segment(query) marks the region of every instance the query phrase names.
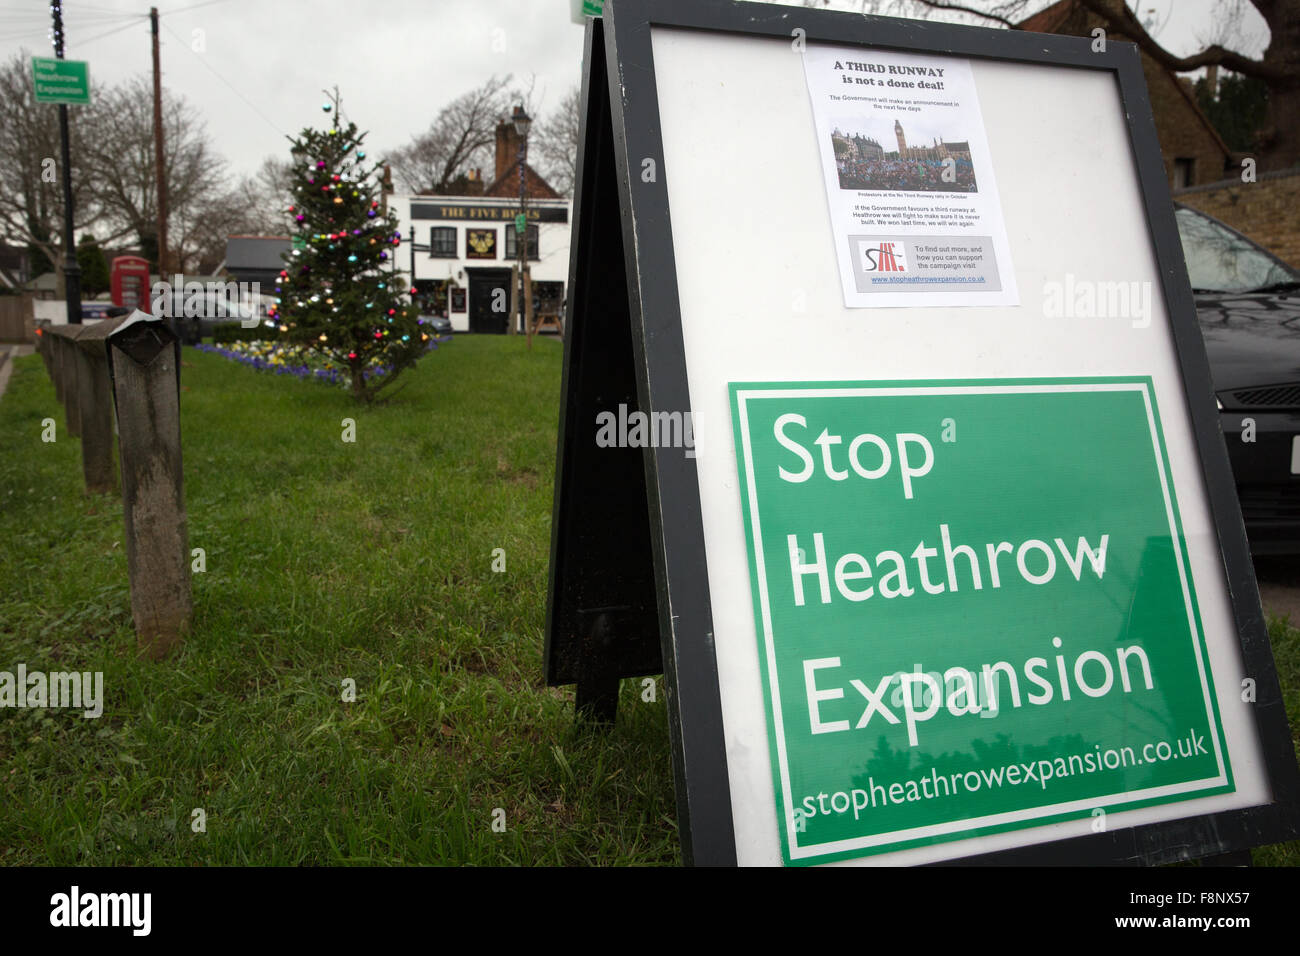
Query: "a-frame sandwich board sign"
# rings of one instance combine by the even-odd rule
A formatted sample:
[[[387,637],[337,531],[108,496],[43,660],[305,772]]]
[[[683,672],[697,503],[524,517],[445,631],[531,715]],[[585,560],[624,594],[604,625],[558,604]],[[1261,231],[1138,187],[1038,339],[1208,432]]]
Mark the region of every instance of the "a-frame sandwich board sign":
[[[610,717],[621,678],[664,672],[683,859],[698,864],[1154,863],[1225,854],[1296,835],[1300,790],[1291,742],[1137,51],[1129,44],[712,0],[612,0],[587,34],[545,655],[547,682],[577,685],[580,710]]]

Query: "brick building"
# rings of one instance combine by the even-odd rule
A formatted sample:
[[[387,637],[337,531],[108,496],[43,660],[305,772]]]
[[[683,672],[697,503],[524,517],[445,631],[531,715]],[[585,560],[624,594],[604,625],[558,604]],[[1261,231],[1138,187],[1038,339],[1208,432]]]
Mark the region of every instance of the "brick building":
[[[1244,183],[1239,176],[1215,183],[1175,191],[1173,200],[1204,212],[1233,227],[1293,267],[1300,268],[1300,217],[1295,213],[1300,207],[1300,168],[1259,174],[1256,182]]]

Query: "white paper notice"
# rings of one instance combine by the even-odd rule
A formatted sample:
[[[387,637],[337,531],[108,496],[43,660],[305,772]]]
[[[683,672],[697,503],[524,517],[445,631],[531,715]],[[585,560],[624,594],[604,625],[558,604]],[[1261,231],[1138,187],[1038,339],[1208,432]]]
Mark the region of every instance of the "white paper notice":
[[[1018,305],[1018,299],[998,193],[969,60],[890,52],[861,47],[808,47],[804,57],[845,300],[847,307],[952,306]]]

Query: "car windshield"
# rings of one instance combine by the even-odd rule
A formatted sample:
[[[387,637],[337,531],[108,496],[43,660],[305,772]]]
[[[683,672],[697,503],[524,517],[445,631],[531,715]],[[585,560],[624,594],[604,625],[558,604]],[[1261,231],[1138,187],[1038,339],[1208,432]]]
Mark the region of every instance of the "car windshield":
[[[1247,292],[1300,281],[1300,274],[1280,262],[1253,243],[1211,219],[1189,208],[1177,208],[1175,214],[1192,288],[1196,290],[1228,292]]]

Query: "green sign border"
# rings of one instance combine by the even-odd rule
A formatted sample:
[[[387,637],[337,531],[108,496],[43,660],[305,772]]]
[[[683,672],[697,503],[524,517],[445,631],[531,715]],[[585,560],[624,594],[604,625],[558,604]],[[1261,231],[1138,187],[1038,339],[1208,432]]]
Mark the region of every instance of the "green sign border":
[[[1055,378],[926,380],[728,382],[743,517],[747,538],[747,553],[772,773],[782,857],[786,864],[801,866],[851,859],[1090,818],[1092,810],[1099,807],[1108,814],[1236,792],[1195,586],[1189,572],[1190,563],[1152,376],[1096,376]],[[1122,793],[1099,796],[1085,809],[1057,811],[1051,806],[1022,811],[1033,816],[1010,822],[971,827],[949,833],[826,852],[795,845],[795,821],[780,767],[788,759],[778,739],[767,656],[770,625],[764,622],[762,591],[754,549],[762,544],[755,532],[750,494],[752,462],[745,448],[747,434],[741,422],[742,402],[769,396],[743,394],[795,390],[925,389],[932,395],[970,387],[1005,387],[1009,390],[1031,386],[1085,386],[1125,384],[1140,386],[1153,422],[1153,446],[1162,468],[1162,484],[1173,520],[1171,534],[1177,542],[1178,569],[1191,614],[1189,622],[1194,629],[1194,645],[1204,680],[1205,704],[1212,721],[1220,771],[1208,786],[1179,794],[1131,800]]]

